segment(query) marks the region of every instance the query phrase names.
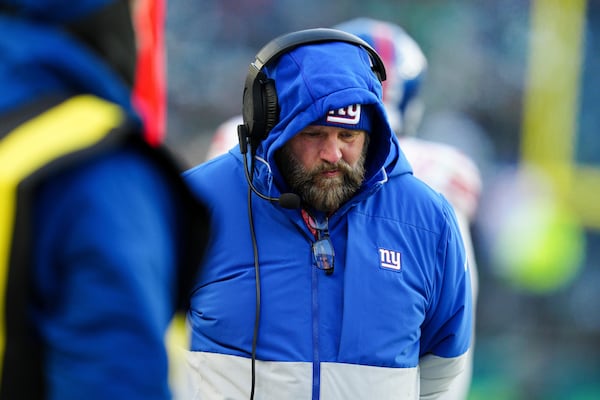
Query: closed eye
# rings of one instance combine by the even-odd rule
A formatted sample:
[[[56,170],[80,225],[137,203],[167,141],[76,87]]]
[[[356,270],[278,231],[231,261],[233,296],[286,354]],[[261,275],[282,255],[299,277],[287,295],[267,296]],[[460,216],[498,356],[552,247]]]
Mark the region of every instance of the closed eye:
[[[307,137],[315,138],[326,135],[325,134],[325,133],[315,130],[305,130],[301,132],[302,134],[303,135]]]
[[[360,136],[365,132],[361,130],[344,130],[338,134],[338,137],[342,140],[346,142],[350,142],[354,140]]]

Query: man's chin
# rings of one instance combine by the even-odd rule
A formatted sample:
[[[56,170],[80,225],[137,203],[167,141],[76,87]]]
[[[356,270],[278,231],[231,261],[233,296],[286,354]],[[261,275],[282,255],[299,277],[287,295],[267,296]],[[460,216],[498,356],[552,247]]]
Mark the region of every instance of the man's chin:
[[[337,175],[339,176],[332,176],[328,177],[324,176],[320,176],[315,179],[315,184],[319,189],[324,190],[330,190],[340,188],[344,183],[343,176]]]

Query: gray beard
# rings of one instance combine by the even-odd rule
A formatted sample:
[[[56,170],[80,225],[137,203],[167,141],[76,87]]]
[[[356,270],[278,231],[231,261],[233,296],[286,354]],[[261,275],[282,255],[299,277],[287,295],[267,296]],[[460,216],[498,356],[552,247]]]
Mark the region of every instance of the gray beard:
[[[294,193],[300,195],[303,201],[317,210],[329,213],[333,212],[352,197],[360,188],[364,179],[365,171],[366,145],[365,150],[354,168],[342,160],[334,164],[324,162],[311,170],[307,170],[296,157],[292,155],[286,145],[277,152],[276,159],[283,177]],[[321,174],[326,171],[334,169],[341,171],[342,175],[332,178],[325,178]]]

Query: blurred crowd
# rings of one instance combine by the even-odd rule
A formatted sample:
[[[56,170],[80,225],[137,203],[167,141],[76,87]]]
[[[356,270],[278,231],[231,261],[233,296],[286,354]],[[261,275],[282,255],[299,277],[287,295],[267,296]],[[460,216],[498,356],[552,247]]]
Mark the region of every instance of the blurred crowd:
[[[480,276],[474,374],[470,399],[591,399],[600,396],[600,319],[595,307],[600,301],[600,233],[599,211],[593,199],[600,162],[600,139],[594,130],[600,123],[596,110],[600,104],[598,67],[600,63],[600,3],[582,0],[567,2],[508,0],[503,1],[379,0],[373,1],[211,0],[200,2],[168,2],[166,43],[167,47],[169,141],[182,152],[191,165],[203,160],[213,133],[224,120],[240,113],[242,89],[248,66],[261,45],[280,34],[298,29],[333,26],[348,19],[364,16],[382,19],[401,25],[421,46],[430,64],[422,95],[426,107],[419,133],[425,138],[452,144],[470,156],[482,171],[483,197],[472,229]]]

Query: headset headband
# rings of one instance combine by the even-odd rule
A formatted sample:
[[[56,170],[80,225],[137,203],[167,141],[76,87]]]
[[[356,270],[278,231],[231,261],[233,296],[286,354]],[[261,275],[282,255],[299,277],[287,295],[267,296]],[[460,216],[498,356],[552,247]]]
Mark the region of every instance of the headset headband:
[[[344,31],[327,28],[313,28],[289,33],[278,37],[274,39],[262,48],[255,57],[254,65],[256,69],[260,71],[265,65],[274,60],[284,53],[288,52],[297,46],[315,43],[337,41],[346,42],[364,47],[371,55],[371,58],[375,64],[373,68],[380,81],[386,80],[386,73],[384,64],[377,52],[365,41],[357,36]]]

